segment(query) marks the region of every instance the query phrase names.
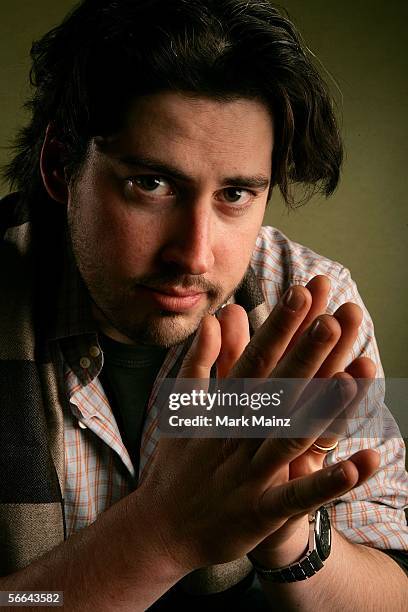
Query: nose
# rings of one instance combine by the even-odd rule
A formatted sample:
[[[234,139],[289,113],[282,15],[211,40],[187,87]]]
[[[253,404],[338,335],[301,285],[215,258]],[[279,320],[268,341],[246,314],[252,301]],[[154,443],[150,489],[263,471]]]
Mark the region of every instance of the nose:
[[[173,218],[167,242],[161,253],[162,261],[176,268],[179,272],[192,275],[202,275],[209,272],[214,265],[213,242],[213,213],[209,206],[203,205],[197,205],[183,206]]]

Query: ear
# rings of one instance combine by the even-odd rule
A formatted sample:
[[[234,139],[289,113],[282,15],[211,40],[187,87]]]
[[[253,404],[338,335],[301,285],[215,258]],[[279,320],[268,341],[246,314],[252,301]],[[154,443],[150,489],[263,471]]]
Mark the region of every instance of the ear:
[[[52,199],[63,204],[67,204],[68,198],[68,187],[62,162],[62,154],[64,150],[63,144],[59,142],[55,134],[54,128],[52,124],[48,124],[41,152],[40,161],[40,170],[44,186],[47,192]]]

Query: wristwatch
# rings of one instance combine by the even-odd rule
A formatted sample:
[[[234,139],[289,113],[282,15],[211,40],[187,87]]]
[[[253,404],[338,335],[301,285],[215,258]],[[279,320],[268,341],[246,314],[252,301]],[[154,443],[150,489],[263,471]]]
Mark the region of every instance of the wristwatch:
[[[264,580],[276,583],[286,583],[300,581],[310,578],[318,572],[324,565],[325,560],[329,557],[331,549],[331,529],[329,516],[327,511],[323,505],[313,515],[309,515],[309,537],[307,553],[297,562],[281,568],[269,569],[261,566],[251,558],[250,553],[248,556],[254,568],[259,576]]]

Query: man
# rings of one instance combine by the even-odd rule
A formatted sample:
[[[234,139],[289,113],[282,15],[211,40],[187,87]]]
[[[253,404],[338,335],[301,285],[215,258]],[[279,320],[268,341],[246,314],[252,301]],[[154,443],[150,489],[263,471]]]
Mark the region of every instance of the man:
[[[116,2],[86,0],[60,25],[33,46],[32,121],[21,135],[18,152],[6,174],[19,191],[2,201],[3,254],[2,357],[1,590],[62,590],[66,609],[108,610],[176,609],[183,605],[270,609],[403,609],[407,593],[403,551],[406,547],[404,453],[400,440],[361,435],[328,440],[324,436],[281,440],[158,440],[157,424],[160,377],[209,378],[216,363],[218,377],[336,378],[344,383],[340,409],[365,396],[354,380],[382,375],[371,323],[347,271],[260,224],[273,186],[278,186],[290,205],[290,183],[299,182],[330,195],[337,185],[342,152],[330,99],[292,24],[267,2],[232,0],[124,0]],[[333,523],[331,551],[320,552],[320,563],[313,565],[315,539],[329,539],[328,520],[321,506],[326,505]],[[309,526],[309,513],[323,526],[321,534]],[[252,587],[255,566],[261,588]],[[379,397],[373,409],[386,410]]]

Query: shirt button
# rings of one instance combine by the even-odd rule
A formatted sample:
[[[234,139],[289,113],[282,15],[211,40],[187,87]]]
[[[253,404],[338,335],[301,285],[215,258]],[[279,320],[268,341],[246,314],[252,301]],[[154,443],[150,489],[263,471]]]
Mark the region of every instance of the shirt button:
[[[82,421],[78,421],[79,428],[83,429],[87,429],[87,427]]]
[[[91,363],[90,359],[86,357],[82,357],[79,362],[81,367],[85,369],[89,368],[91,364]]]
[[[101,352],[98,346],[91,346],[89,349],[89,353],[91,357],[95,358],[99,356]]]

